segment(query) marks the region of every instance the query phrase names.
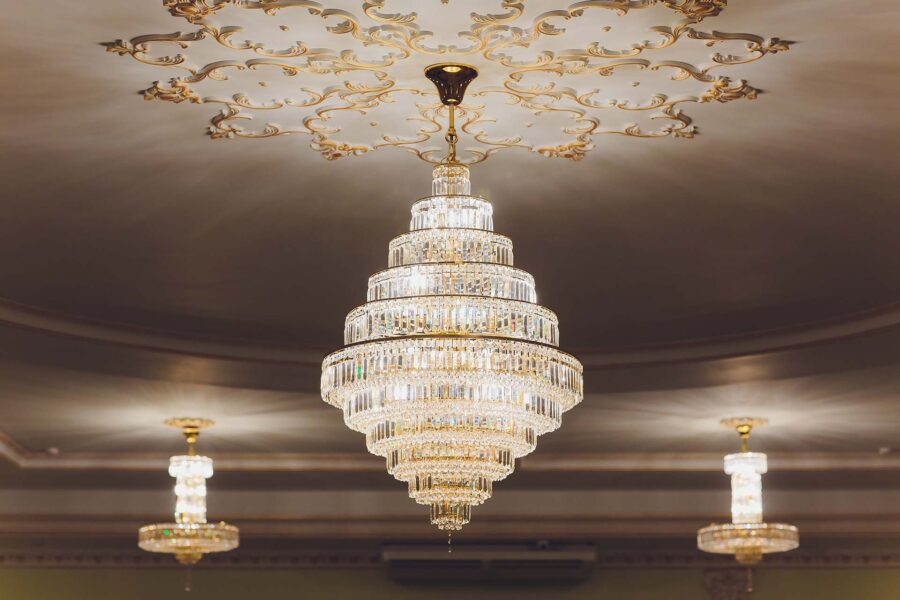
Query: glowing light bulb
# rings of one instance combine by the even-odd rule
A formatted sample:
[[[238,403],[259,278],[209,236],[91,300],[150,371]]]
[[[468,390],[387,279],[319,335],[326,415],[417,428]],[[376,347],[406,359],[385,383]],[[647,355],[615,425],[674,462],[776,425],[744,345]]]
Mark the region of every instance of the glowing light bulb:
[[[763,523],[762,488],[762,480],[761,475],[767,472],[767,457],[764,453],[742,452],[728,455],[724,458],[725,468],[725,473],[731,475],[732,496],[731,509],[733,523]]]
[[[177,523],[193,524],[198,523],[206,523],[206,479],[213,476],[213,463],[210,458],[203,456],[182,455],[170,457],[169,474],[177,480],[174,489],[176,497],[175,519]]]

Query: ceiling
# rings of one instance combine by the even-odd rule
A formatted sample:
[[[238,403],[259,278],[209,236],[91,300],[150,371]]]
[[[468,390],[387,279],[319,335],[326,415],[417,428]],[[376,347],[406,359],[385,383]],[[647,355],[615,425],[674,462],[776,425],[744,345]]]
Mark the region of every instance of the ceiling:
[[[4,207],[0,217],[0,429],[7,462],[0,470],[1,488],[74,490],[166,487],[163,457],[181,447],[178,436],[160,424],[167,417],[190,413],[210,417],[219,423],[200,442],[219,462],[221,487],[228,490],[354,488],[404,493],[317,394],[321,355],[340,345],[345,313],[364,300],[366,277],[386,266],[388,240],[407,229],[409,204],[429,190],[430,166],[414,154],[392,147],[327,162],[304,135],[212,140],[204,134],[216,109],[202,103],[145,102],[137,92],[163,76],[159,69],[107,52],[102,43],[152,32],[190,31],[192,24],[169,14],[158,0],[65,2],[20,2],[8,9],[0,94],[0,172]],[[896,116],[899,5],[881,1],[733,0],[719,16],[703,21],[698,29],[747,32],[791,41],[790,50],[733,69],[763,92],[753,101],[691,103],[687,109],[699,132],[693,139],[598,135],[580,161],[549,157],[519,147],[502,150],[472,168],[474,189],[494,202],[496,228],[516,243],[516,264],[535,275],[541,302],[560,315],[563,345],[586,364],[586,399],[495,494],[559,489],[712,489],[727,486],[718,461],[736,442],[716,422],[736,414],[759,414],[772,422],[754,439],[773,456],[772,487],[787,490],[900,488],[896,425],[900,417],[900,202],[900,121]],[[402,104],[379,116],[378,132],[411,108]]]

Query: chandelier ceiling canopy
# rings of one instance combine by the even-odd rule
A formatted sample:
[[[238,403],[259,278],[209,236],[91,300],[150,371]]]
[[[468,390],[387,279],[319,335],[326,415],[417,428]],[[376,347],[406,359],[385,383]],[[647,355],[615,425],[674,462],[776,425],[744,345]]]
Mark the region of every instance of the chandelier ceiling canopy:
[[[200,431],[213,425],[212,420],[196,418],[175,418],[166,421],[167,425],[181,429],[188,444],[188,451],[186,455],[171,456],[169,474],[176,479],[175,492],[176,497],[175,522],[147,525],[139,529],[138,546],[146,551],[173,554],[179,563],[190,565],[199,561],[204,554],[227,551],[237,548],[239,543],[239,528],[224,522],[208,523],[206,513],[206,480],[213,475],[213,459],[195,454],[195,445]]]
[[[141,92],[146,100],[210,105],[207,129],[212,138],[265,138],[298,133],[328,160],[367,153],[379,148],[398,147],[434,164],[441,161],[440,130],[447,108],[420,75],[425,67],[438,61],[463,61],[481,74],[459,108],[462,163],[478,162],[505,148],[523,148],[544,156],[579,160],[607,134],[644,138],[692,138],[697,131],[690,113],[693,105],[757,98],[759,90],[742,77],[743,66],[789,48],[788,42],[751,33],[718,31],[713,22],[726,7],[726,0],[599,0],[584,2],[493,0],[323,0],[163,0],[163,8],[173,16],[171,28],[105,44],[109,51],[136,59],[147,69],[148,87]]]
[[[698,546],[700,550],[713,553],[732,554],[739,563],[749,565],[759,562],[764,554],[789,551],[799,547],[799,532],[795,526],[781,523],[764,523],[763,518],[762,489],[761,476],[767,472],[767,455],[749,451],[749,436],[752,429],[768,423],[765,419],[750,417],[741,417],[723,420],[721,425],[738,430],[741,440],[740,453],[726,455],[724,459],[725,473],[731,476],[732,492],[732,524],[712,524],[698,531]]]

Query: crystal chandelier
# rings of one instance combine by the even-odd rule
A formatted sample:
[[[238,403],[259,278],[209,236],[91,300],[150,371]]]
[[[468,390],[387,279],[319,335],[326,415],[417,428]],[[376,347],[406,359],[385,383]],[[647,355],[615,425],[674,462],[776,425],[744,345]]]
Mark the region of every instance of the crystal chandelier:
[[[698,531],[698,546],[700,550],[713,553],[732,554],[739,563],[747,565],[758,563],[764,554],[789,551],[799,547],[799,530],[793,525],[776,523],[772,524],[763,522],[762,490],[761,476],[767,472],[767,458],[765,454],[749,451],[749,436],[752,428],[768,423],[765,419],[743,417],[723,420],[721,425],[738,430],[741,441],[740,452],[724,456],[725,473],[731,476],[732,496],[732,524],[712,524]]]
[[[224,522],[207,523],[206,512],[206,479],[213,476],[213,461],[208,457],[195,454],[195,445],[200,431],[213,425],[212,420],[193,418],[178,418],[165,421],[167,425],[181,429],[188,444],[188,454],[170,457],[169,474],[176,479],[174,491],[176,496],[175,522],[147,525],[139,529],[138,546],[146,551],[172,554],[180,564],[191,565],[199,561],[204,554],[233,550],[239,546],[239,528]]]
[[[514,267],[511,239],[493,232],[492,206],[482,198],[470,194],[469,168],[456,161],[455,106],[461,102],[466,87],[478,74],[467,65],[441,64],[426,69],[449,113],[448,157],[433,170],[432,195],[413,204],[410,232],[395,238],[389,245],[389,268],[369,278],[367,303],[349,313],[344,326],[345,347],[324,358],[321,388],[324,401],[343,410],[346,426],[365,435],[369,452],[386,458],[387,472],[407,484],[411,499],[430,508],[431,522],[443,530],[457,530],[470,521],[472,509],[491,497],[494,483],[513,473],[515,459],[534,451],[538,436],[560,427],[562,414],[582,401],[582,366],[576,358],[560,350],[557,315],[537,304],[533,276]]]

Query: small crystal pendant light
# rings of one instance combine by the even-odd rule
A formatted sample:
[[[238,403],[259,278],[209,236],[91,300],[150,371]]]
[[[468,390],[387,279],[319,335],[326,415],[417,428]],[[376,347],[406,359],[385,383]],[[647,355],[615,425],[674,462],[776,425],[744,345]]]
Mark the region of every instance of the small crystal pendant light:
[[[211,420],[196,418],[176,418],[165,421],[167,425],[181,429],[188,445],[187,455],[171,456],[168,473],[177,480],[174,489],[176,495],[175,522],[147,525],[139,529],[138,546],[146,551],[172,554],[179,563],[186,565],[197,563],[204,554],[233,550],[239,546],[239,532],[237,527],[223,522],[208,524],[206,514],[206,479],[213,476],[213,461],[209,457],[196,455],[195,446],[200,431],[213,425]]]
[[[740,453],[726,455],[724,459],[725,473],[731,476],[732,488],[732,524],[712,524],[698,531],[698,549],[712,553],[732,554],[741,565],[752,565],[758,563],[764,554],[789,551],[799,547],[799,531],[794,525],[763,522],[762,487],[761,476],[767,472],[767,458],[765,454],[749,451],[749,438],[751,430],[767,423],[765,419],[745,417],[722,420],[722,425],[737,430],[741,440]]]

